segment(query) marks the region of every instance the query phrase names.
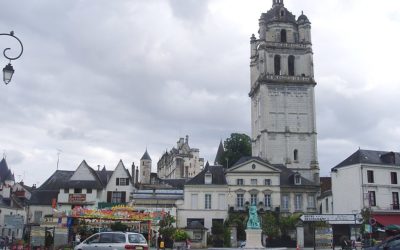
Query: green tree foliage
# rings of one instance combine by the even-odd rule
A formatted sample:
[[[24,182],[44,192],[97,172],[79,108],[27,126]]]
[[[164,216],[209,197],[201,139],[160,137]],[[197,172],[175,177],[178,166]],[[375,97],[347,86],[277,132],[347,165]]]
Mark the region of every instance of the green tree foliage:
[[[175,233],[176,229],[173,225],[174,222],[175,224],[175,218],[169,214],[166,214],[159,222],[159,233],[165,238],[167,238],[172,239]]]
[[[187,232],[181,229],[176,229],[174,233],[173,238],[176,241],[184,241],[189,238],[189,235],[186,233]]]
[[[279,235],[279,228],[278,219],[276,215],[272,213],[265,213],[262,217],[262,228],[263,232],[271,238],[277,238]]]
[[[285,216],[280,216],[279,223],[280,230],[281,232],[281,236],[288,236],[290,230],[295,230],[296,226],[296,224],[299,220],[300,216],[300,214],[291,214],[293,215]]]
[[[225,166],[228,165],[228,168],[238,161],[241,157],[246,156],[251,156],[251,139],[248,135],[244,134],[236,133],[232,133],[231,136],[224,141],[224,147],[225,151],[224,152],[219,160],[219,162]]]
[[[231,231],[229,227],[229,225],[225,220],[224,225],[224,230],[223,234],[224,242],[224,247],[231,247]]]
[[[246,240],[246,232],[245,232],[247,220],[247,214],[243,213],[234,213],[230,212],[228,218],[226,222],[227,225],[232,226],[236,226],[237,230],[237,240]]]

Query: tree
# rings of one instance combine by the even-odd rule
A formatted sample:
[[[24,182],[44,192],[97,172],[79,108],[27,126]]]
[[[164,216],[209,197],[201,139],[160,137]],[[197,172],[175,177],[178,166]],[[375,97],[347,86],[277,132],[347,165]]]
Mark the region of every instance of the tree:
[[[164,239],[172,239],[175,233],[176,229],[173,225],[174,222],[175,224],[175,218],[171,215],[168,212],[159,222],[159,232],[162,236],[163,234]]]
[[[246,156],[251,156],[251,139],[248,135],[244,134],[236,133],[232,133],[231,136],[224,141],[224,148],[225,150],[221,157],[222,158],[218,161],[221,163],[223,162],[225,167],[227,166],[228,168],[235,164],[241,157]]]
[[[263,233],[265,233],[270,238],[277,238],[279,235],[279,226],[278,219],[276,215],[270,212],[266,212],[262,217],[263,217],[262,221],[263,221],[262,225]]]

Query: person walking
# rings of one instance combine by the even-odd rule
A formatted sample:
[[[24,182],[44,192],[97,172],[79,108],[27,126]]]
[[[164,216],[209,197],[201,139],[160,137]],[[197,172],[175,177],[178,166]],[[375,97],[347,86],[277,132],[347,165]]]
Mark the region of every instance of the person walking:
[[[190,238],[187,238],[186,241],[186,248],[189,250],[190,250],[191,246],[191,242]]]
[[[157,239],[157,250],[161,250],[165,248],[165,243],[163,238],[161,234],[160,234]]]

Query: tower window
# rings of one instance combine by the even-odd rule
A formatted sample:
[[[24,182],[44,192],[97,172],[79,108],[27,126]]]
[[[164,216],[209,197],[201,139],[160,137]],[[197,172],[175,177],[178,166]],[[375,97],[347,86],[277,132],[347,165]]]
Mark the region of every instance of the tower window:
[[[294,76],[295,74],[295,57],[292,55],[291,54],[288,58],[288,68],[289,74],[290,76]]]
[[[294,161],[298,161],[298,151],[296,148],[294,151]]]
[[[280,33],[281,42],[286,43],[287,41],[287,34],[285,29],[282,29]]]
[[[274,58],[274,71],[275,75],[281,75],[281,59],[280,55],[275,55]]]

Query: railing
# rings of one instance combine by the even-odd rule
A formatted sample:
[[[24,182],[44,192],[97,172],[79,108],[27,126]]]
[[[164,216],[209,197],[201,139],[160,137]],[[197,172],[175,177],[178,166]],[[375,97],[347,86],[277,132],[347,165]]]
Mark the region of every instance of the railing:
[[[382,205],[377,204],[377,206],[371,207],[372,211],[379,212],[393,212],[398,213],[397,209],[398,210],[400,210],[400,203],[396,204],[389,204],[385,206],[380,206]]]
[[[308,44],[296,43],[291,43],[273,42],[264,42],[265,46],[270,47],[290,48],[297,49],[304,49],[309,47],[309,45]]]
[[[259,80],[264,80],[283,81],[288,81],[305,82],[314,82],[313,78],[312,77],[302,76],[297,76],[281,75],[263,74],[264,75],[260,75]]]

